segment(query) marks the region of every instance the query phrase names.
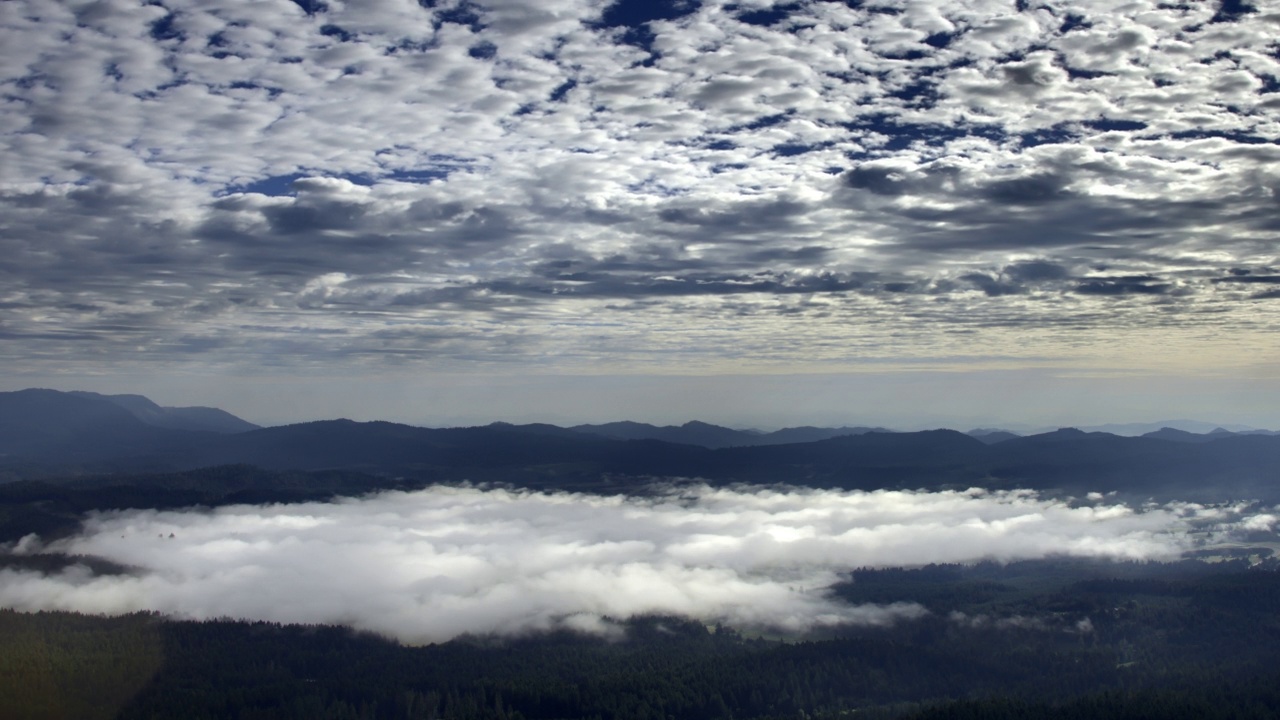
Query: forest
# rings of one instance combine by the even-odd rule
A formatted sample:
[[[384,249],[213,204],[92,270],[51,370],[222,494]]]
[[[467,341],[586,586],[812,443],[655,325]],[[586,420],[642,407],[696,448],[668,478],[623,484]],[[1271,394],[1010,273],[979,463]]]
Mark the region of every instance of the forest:
[[[184,621],[143,613],[106,618],[61,612],[0,612],[0,690],[5,718],[524,718],[675,719],[724,718],[1025,718],[1273,718],[1280,702],[1280,564],[1263,548],[1230,557],[1164,563],[1066,559],[854,571],[832,591],[850,603],[911,599],[929,608],[927,616],[886,627],[840,627],[804,636],[773,636],[672,617],[645,617],[619,621],[620,634],[601,637],[563,630],[512,637],[464,636],[445,643],[410,646],[340,627],[287,625],[232,620]],[[23,566],[76,563],[76,558],[23,558]],[[118,573],[126,569],[97,565],[89,572]]]

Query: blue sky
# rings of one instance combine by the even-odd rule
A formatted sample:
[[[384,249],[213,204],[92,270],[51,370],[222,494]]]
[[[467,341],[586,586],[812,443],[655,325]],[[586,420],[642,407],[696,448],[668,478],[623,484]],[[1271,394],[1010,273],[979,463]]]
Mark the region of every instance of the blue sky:
[[[149,394],[162,403],[219,405],[263,423],[339,415],[437,424],[501,419],[682,421],[694,417],[736,425],[1081,423],[1189,416],[1278,427],[1280,161],[1280,3],[937,0],[929,2],[451,2],[16,0],[0,7],[0,358],[4,390],[34,385]]]

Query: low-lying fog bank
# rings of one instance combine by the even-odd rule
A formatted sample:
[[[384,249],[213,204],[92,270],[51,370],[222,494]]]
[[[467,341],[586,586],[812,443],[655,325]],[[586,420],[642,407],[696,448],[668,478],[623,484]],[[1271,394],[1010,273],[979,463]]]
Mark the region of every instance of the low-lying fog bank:
[[[559,626],[608,633],[609,621],[650,613],[682,615],[744,627],[771,627],[793,632],[841,624],[881,625],[925,614],[915,603],[847,606],[825,591],[851,568],[1039,558],[1058,555],[1136,559],[1173,559],[1184,551],[1275,528],[1277,515],[1252,507],[1173,504],[1135,509],[1095,496],[1080,504],[1048,499],[1029,491],[852,492],[746,487],[673,486],[668,492],[647,498],[449,487],[315,503],[174,511],[135,510],[94,515],[79,535],[45,545],[32,536],[10,549],[17,553],[52,552],[96,556],[137,569],[132,574],[96,575],[80,565],[52,574],[12,569],[0,571],[0,607],[28,610],[53,609],[112,614],[151,609],[183,618],[232,617],[294,623],[344,624],[412,642],[442,641],[464,633],[516,633]]]

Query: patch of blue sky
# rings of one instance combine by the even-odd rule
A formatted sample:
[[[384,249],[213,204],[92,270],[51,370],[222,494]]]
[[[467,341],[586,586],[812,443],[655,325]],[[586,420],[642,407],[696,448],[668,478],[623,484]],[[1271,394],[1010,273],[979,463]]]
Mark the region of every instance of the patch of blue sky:
[[[1007,138],[1004,130],[997,125],[970,124],[964,125],[922,124],[905,123],[897,120],[893,115],[879,113],[866,116],[844,126],[858,135],[863,135],[872,133],[887,137],[887,142],[876,147],[877,151],[895,151],[909,148],[919,143],[930,145],[941,146],[950,141],[971,137],[981,137],[999,142]]]
[[[1083,125],[1093,130],[1101,132],[1120,131],[1142,131],[1148,129],[1148,124],[1141,121],[1126,120],[1120,119],[1101,118],[1096,120],[1086,121]]]
[[[472,163],[466,160],[446,155],[434,155],[429,158],[431,164],[420,168],[387,169],[376,173],[336,173],[320,171],[307,171],[271,176],[245,183],[228,185],[221,194],[253,193],[271,196],[290,196],[294,191],[294,183],[302,178],[315,177],[339,178],[361,186],[370,187],[380,182],[391,181],[404,183],[425,184],[448,178],[453,172],[470,167]]]
[[[635,27],[659,20],[674,20],[696,12],[702,4],[696,0],[619,0],[608,7],[601,16],[600,24],[605,27]]]
[[[653,43],[656,37],[649,27],[649,23],[656,21],[675,20],[696,12],[702,4],[697,0],[618,0],[605,9],[596,27],[602,29],[617,29],[622,31],[618,37],[621,43],[636,47],[649,53],[649,58],[639,64],[650,67],[654,62],[655,53]]]
[[[577,80],[570,78],[553,90],[548,97],[548,102],[562,102],[567,94],[578,85]]]
[[[766,8],[746,11],[737,15],[737,19],[744,23],[764,27],[771,27],[780,23],[788,18],[795,11],[801,8],[800,3],[788,3]],[[732,6],[726,7],[726,11],[732,11]]]
[[[771,152],[777,156],[786,157],[796,156],[806,154],[813,151],[823,149],[835,144],[830,142],[822,142],[809,144],[803,143],[784,143],[776,145],[772,148]]]
[[[327,12],[329,8],[327,4],[321,0],[291,0],[309,16]]]
[[[149,32],[150,37],[157,41],[177,40],[180,41],[184,39],[184,35],[175,24],[176,14],[170,13],[150,24]]]
[[[485,27],[481,16],[476,7],[472,3],[464,1],[454,8],[442,9],[437,9],[435,17],[434,27],[437,31],[446,23],[450,23],[467,26],[474,33],[482,31]]]
[[[227,194],[235,193],[258,194],[270,196],[287,196],[293,194],[293,186],[296,181],[313,175],[310,173],[290,173],[292,174],[272,176],[250,182],[245,184],[229,185],[226,190]]]
[[[1065,124],[1058,124],[1051,127],[1023,133],[1018,136],[1020,146],[1024,148],[1046,145],[1069,143],[1077,139],[1081,133]]]

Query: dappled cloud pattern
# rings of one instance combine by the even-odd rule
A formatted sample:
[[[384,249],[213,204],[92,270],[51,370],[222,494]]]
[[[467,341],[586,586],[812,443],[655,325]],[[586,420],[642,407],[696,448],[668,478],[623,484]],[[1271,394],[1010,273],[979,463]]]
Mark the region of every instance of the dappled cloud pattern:
[[[0,334],[5,362],[52,362],[71,371],[87,361],[250,369],[414,364],[456,370],[475,362],[638,371],[841,367],[865,359],[942,359],[968,356],[978,335],[1006,359],[1101,362],[1121,349],[1085,343],[1118,329],[1154,333],[1131,363],[1179,362],[1206,329],[1225,330],[1219,364],[1274,350],[1262,329],[1276,327],[1280,79],[1280,6],[1273,0],[1178,3],[954,0],[892,3],[457,1],[65,2],[22,0],[0,4],[0,144],[6,161],[0,169]]]

